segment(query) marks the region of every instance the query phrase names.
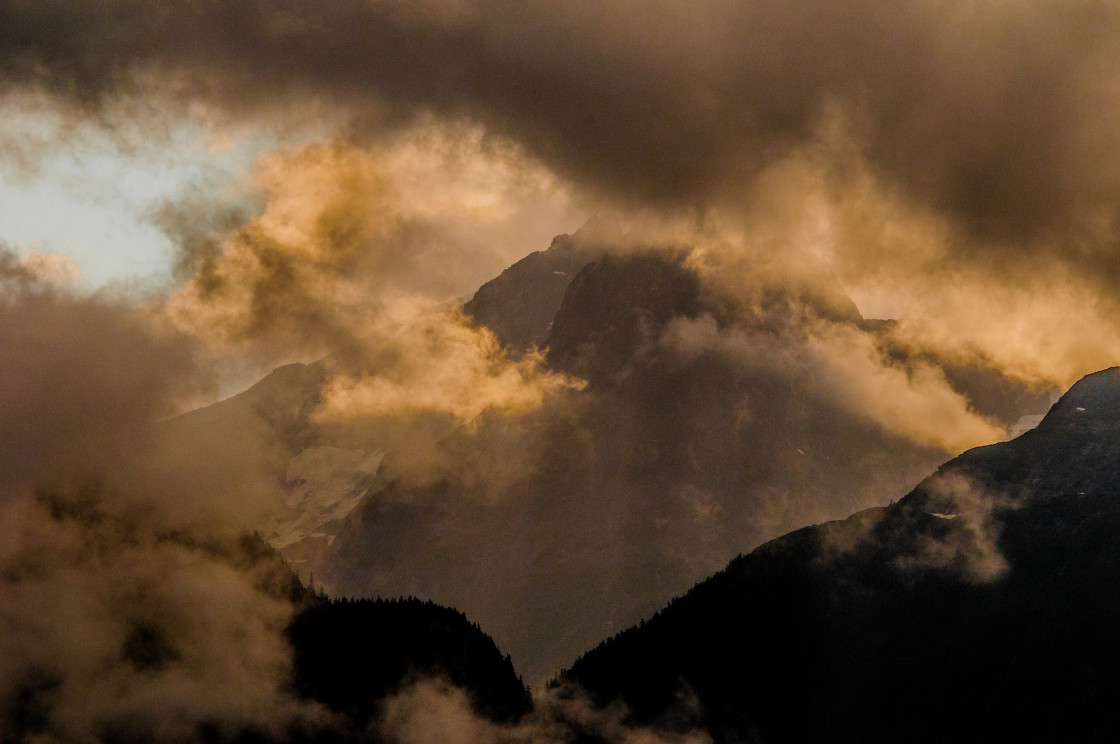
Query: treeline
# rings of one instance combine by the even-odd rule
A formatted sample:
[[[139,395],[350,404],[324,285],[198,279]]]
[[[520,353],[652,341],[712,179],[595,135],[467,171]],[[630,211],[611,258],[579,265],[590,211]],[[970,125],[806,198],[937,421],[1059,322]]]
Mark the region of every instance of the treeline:
[[[499,722],[518,719],[533,708],[530,692],[516,673],[509,655],[503,656],[492,639],[461,612],[412,597],[396,599],[329,599],[311,592],[303,608],[293,619],[287,631],[294,653],[294,684],[299,695],[324,703],[334,711],[346,715],[361,728],[376,715],[379,702],[411,682],[437,676],[466,692],[476,713]]]

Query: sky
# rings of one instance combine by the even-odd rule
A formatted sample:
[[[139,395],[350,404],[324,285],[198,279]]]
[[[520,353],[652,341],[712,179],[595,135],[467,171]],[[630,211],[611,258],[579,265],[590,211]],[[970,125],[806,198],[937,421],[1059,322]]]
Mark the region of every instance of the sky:
[[[763,2],[697,10],[663,2],[634,22],[635,8],[624,2],[607,9],[581,5],[559,16],[548,2],[512,10],[483,2],[351,2],[314,16],[298,2],[156,6],[122,1],[102,10],[50,3],[4,7],[4,108],[28,113],[4,118],[4,239],[18,251],[56,252],[73,259],[90,289],[122,277],[155,283],[191,249],[151,213],[193,191],[197,224],[210,219],[220,229],[261,210],[257,157],[319,141],[363,152],[433,127],[509,150],[563,187],[570,212],[521,216],[541,228],[518,247],[502,247],[502,260],[525,254],[600,211],[683,222],[777,255],[805,249],[825,258],[866,316],[923,317],[968,333],[1025,368],[1057,354],[1079,360],[1047,371],[1065,383],[1111,357],[1086,348],[1081,331],[1115,335],[1108,313],[1116,269],[1114,200],[1120,184],[1109,117],[1118,100],[1113,79],[1115,14],[1103,3],[925,3],[887,10],[873,3],[783,5]],[[1023,326],[1063,327],[1072,342],[1030,341]],[[485,274],[479,270],[448,291],[470,292]]]
[[[4,108],[4,140],[17,149],[25,139],[51,140],[58,144],[25,171],[8,163],[0,180],[0,220],[4,225],[4,240],[22,252],[55,253],[71,258],[81,273],[83,287],[94,290],[114,281],[164,281],[171,270],[175,246],[150,218],[164,201],[203,181],[228,189],[230,199],[237,199],[236,185],[255,152],[248,143],[222,152],[208,145],[204,134],[186,126],[174,136],[173,146],[123,148],[110,135],[93,126],[81,126],[70,132],[58,132],[59,124],[45,111],[29,111],[10,101]]]
[[[954,386],[953,370],[1040,395],[1120,361],[1120,9],[1096,0],[709,2],[507,3],[490,0],[185,1],[0,0],[0,511],[0,607],[0,701],[39,685],[51,699],[50,731],[67,741],[128,721],[181,740],[199,719],[246,722],[315,716],[283,693],[283,606],[196,537],[229,538],[275,511],[293,433],[272,422],[239,420],[235,445],[207,430],[198,440],[167,441],[153,423],[236,393],[283,364],[321,360],[325,380],[306,405],[307,431],[394,431],[409,505],[449,471],[460,490],[451,515],[523,514],[559,487],[583,510],[545,551],[527,526],[519,553],[476,579],[493,587],[528,554],[559,555],[579,544],[574,594],[617,580],[620,622],[663,601],[623,568],[594,577],[604,529],[636,515],[633,546],[672,523],[680,533],[638,557],[677,566],[689,545],[703,544],[671,592],[777,532],[891,498],[913,473],[1004,435],[1008,414]],[[580,352],[512,354],[455,308],[480,285],[594,217],[613,230],[595,249],[611,258],[582,284],[625,299],[627,271],[662,271],[697,293],[668,317],[641,322],[616,368],[605,336],[587,339]],[[151,626],[224,662],[184,656],[148,696],[144,674],[113,654],[132,629]],[[210,617],[174,596],[207,596],[209,588],[241,612]],[[237,710],[220,693],[261,675],[274,683]],[[121,694],[91,707],[82,700],[107,668]],[[443,535],[445,544],[471,557],[484,530]],[[557,442],[585,456],[550,482]],[[259,640],[235,654],[210,628]],[[672,486],[661,507],[650,507],[651,473]],[[831,464],[797,471],[807,441]],[[850,312],[849,298],[864,317],[899,320],[873,331]],[[480,594],[477,610],[501,621],[502,607]],[[607,520],[595,496],[605,492],[617,508]],[[783,453],[742,465],[744,450]],[[72,640],[75,627],[96,627],[85,643]],[[454,430],[449,451],[429,441]],[[781,478],[808,472],[795,489]],[[62,613],[50,598],[74,598]]]

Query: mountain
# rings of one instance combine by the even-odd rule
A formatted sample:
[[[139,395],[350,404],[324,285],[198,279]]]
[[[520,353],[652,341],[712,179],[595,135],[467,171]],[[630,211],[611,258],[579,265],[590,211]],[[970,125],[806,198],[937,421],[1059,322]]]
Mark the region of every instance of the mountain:
[[[600,243],[593,240],[604,231],[588,224],[574,235],[563,234],[556,237],[547,250],[534,252],[510,266],[494,279],[482,285],[463,308],[470,317],[493,332],[502,345],[516,353],[523,353],[534,347],[544,347],[555,314],[560,307],[567,287],[582,267],[601,258],[604,252]]]
[[[335,591],[354,596],[415,595],[462,609],[485,626],[533,684],[547,679],[584,649],[655,611],[665,601],[726,564],[732,556],[796,527],[880,503],[908,488],[953,453],[908,440],[838,401],[811,353],[805,352],[801,318],[810,313],[858,332],[859,312],[834,300],[844,293],[761,293],[744,304],[711,291],[683,251],[666,249],[611,253],[583,266],[569,283],[547,333],[545,360],[550,369],[580,376],[588,385],[549,396],[537,410],[519,414],[488,412],[442,439],[433,458],[440,466],[422,477],[394,473],[391,453],[382,465],[386,488],[371,493],[348,518],[315,571]],[[527,294],[507,283],[502,290],[512,306]]]
[[[709,308],[701,301],[701,278],[686,266],[687,254],[682,251],[647,251],[618,256],[606,256],[586,266],[572,279],[556,312],[547,340],[547,360],[551,368],[571,373],[586,380],[597,389],[625,371],[628,363],[655,339],[674,318],[697,318]]]
[[[337,373],[370,373],[360,352],[346,349],[310,364],[293,363],[278,368],[242,393],[161,423],[158,434],[167,440],[167,450],[189,461],[212,463],[213,477],[243,481],[244,489],[258,491],[253,500],[267,507],[251,525],[306,575],[316,564],[349,515],[365,497],[386,485],[377,473],[387,452],[405,442],[434,442],[454,429],[455,421],[449,416],[377,421],[360,427],[325,424],[312,416],[322,402],[324,385]]]
[[[359,349],[344,349],[310,364],[295,363],[282,366],[239,394],[163,423],[162,432],[173,444],[174,449],[244,475],[275,483],[274,505],[269,517],[256,526],[272,545],[304,572],[318,563],[346,518],[366,496],[386,486],[377,474],[384,456],[405,441],[433,441],[446,435],[455,424],[437,417],[430,421],[382,422],[376,427],[329,427],[311,417],[322,401],[322,387],[339,371],[364,374],[377,373]],[[511,353],[518,354],[545,343],[555,313],[573,276],[585,265],[603,257],[603,242],[613,238],[615,229],[593,218],[573,235],[557,235],[549,249],[530,254],[481,287],[463,309],[476,322],[489,328]]]
[[[259,498],[273,505],[255,526],[275,548],[283,549],[285,557],[301,567],[320,553],[332,539],[341,521],[376,484],[376,474],[385,443],[374,436],[365,440],[340,440],[312,421],[312,414],[321,402],[321,389],[332,373],[331,358],[311,364],[291,364],[280,367],[242,393],[162,423],[159,434],[169,439],[168,451],[180,453],[185,459],[212,463],[214,472],[225,478],[244,478],[247,488],[261,488],[261,484],[271,484],[271,492]]]
[[[1120,369],[1114,368],[1084,378],[1059,400],[1038,427],[1014,440],[971,450],[950,461],[894,505],[860,511],[847,519],[797,530],[742,556],[643,623],[621,633],[580,658],[561,678],[588,689],[600,705],[622,699],[634,721],[676,729],[705,728],[717,742],[852,742],[1107,741],[1115,735],[1114,703],[1120,691],[1120,599],[1115,590],[1120,562]]]
[[[1027,410],[1036,393],[981,359],[921,357],[895,338],[893,323],[866,321],[829,272],[811,264],[789,271],[755,266],[730,285],[697,270],[696,258],[681,248],[621,248],[609,225],[592,222],[573,235],[557,236],[549,249],[526,257],[480,288],[463,312],[493,331],[513,358],[538,347],[545,368],[584,379],[584,389],[559,391],[530,412],[488,411],[464,424],[448,416],[404,416],[332,428],[313,418],[325,383],[338,370],[377,374],[359,351],[280,368],[238,396],[164,423],[165,434],[189,460],[213,463],[214,478],[244,478],[247,487],[268,490],[258,501],[272,506],[254,525],[305,575],[310,568],[334,592],[356,596],[417,596],[460,608],[489,629],[531,682],[543,682],[583,649],[654,612],[662,603],[723,566],[731,557],[798,526],[884,503],[956,452],[901,435],[842,399],[805,330],[816,324],[864,341],[902,370],[918,364],[940,369],[974,409],[1008,425]],[[431,466],[420,474],[401,466],[407,459]]]
[[[329,373],[326,363],[314,364],[289,364],[278,368],[243,392],[209,406],[189,412],[167,422],[174,431],[175,436],[191,441],[215,441],[208,434],[218,431],[226,432],[231,441],[243,436],[255,439],[262,427],[268,430],[276,442],[289,452],[297,452],[309,445],[309,417],[320,402],[320,390]]]

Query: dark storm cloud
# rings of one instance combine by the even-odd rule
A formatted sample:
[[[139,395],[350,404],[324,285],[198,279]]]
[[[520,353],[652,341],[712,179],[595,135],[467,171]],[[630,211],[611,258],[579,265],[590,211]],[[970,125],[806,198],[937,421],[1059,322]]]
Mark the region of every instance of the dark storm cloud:
[[[974,3],[959,1],[893,4],[871,2],[621,3],[360,2],[352,0],[328,4],[292,2],[190,3],[119,2],[94,4],[7,2],[0,11],[0,73],[9,87],[41,85],[88,108],[122,96],[159,91],[216,101],[232,111],[280,111],[296,102],[327,104],[349,114],[357,132],[405,122],[421,112],[470,117],[521,142],[557,170],[588,186],[648,202],[691,207],[732,197],[768,162],[818,135],[825,114],[839,111],[862,156],[884,177],[914,198],[948,212],[981,237],[1016,238],[1091,229],[1098,220],[1110,221],[1120,186],[1116,128],[1109,125],[1120,99],[1115,83],[1120,15],[1110,4],[1090,2]],[[1112,256],[1072,244],[1072,255],[1087,250],[1112,269]]]

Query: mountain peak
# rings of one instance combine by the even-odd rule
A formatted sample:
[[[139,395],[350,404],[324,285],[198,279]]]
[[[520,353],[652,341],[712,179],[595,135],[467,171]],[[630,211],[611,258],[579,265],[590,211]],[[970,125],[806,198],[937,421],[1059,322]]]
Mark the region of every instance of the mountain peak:
[[[1099,431],[1104,428],[1120,428],[1120,367],[1112,367],[1107,369],[1088,375],[1076,383],[1051,409],[1040,425],[1040,428],[1060,427],[1065,428],[1074,427]]]
[[[478,323],[490,329],[507,349],[521,353],[545,343],[554,316],[572,279],[584,265],[598,260],[602,254],[602,248],[581,236],[586,226],[576,236],[564,234],[555,237],[547,250],[532,253],[509,267],[494,279],[481,286],[470,301],[464,304],[464,311]]]

